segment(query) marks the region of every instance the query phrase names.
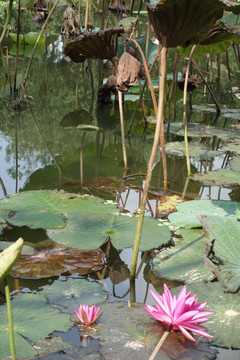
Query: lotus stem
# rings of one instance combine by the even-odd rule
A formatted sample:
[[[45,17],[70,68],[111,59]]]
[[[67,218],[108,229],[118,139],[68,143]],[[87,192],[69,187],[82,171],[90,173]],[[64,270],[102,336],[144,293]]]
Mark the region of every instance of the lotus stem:
[[[171,325],[173,324],[171,324],[164,333],[160,339],[152,354],[149,359],[150,360],[154,360],[160,349],[167,337],[171,331],[173,326]]]
[[[78,24],[80,30],[81,27],[81,0],[79,0],[78,9]]]
[[[192,59],[192,63],[194,67],[205,84],[214,102],[216,106],[217,112],[219,115],[221,112],[221,110],[216,99],[216,98],[213,93],[210,87],[205,79],[202,74],[199,68],[194,59]],[[222,79],[223,81],[227,81],[228,80]]]
[[[88,19],[89,5],[89,0],[87,0],[86,5],[85,15],[84,32],[87,32],[88,30],[88,25],[87,27],[88,23]]]
[[[18,57],[19,41],[20,26],[21,16],[21,7],[20,0],[18,2],[18,17],[17,34],[16,50],[15,65],[14,82],[14,93],[16,93],[17,88],[16,90],[17,74]]]
[[[16,360],[16,352],[14,338],[14,330],[12,312],[11,302],[10,293],[8,279],[6,276],[4,280],[5,290],[5,294],[7,306],[8,315],[9,325],[9,335],[11,352],[12,360]]]
[[[43,25],[41,30],[39,34],[33,49],[30,60],[29,61],[27,69],[25,75],[23,83],[24,88],[26,84],[26,83],[29,73],[33,59],[35,53],[40,40],[43,33],[51,16],[57,5],[59,1],[60,0],[56,0],[52,7],[44,24]]]
[[[183,115],[184,133],[184,137],[186,153],[187,169],[188,176],[192,175],[191,174],[191,169],[189,153],[188,141],[187,128],[187,91],[189,72],[191,63],[194,51],[195,51],[196,45],[193,45],[193,46],[190,53],[186,70],[185,80],[184,84],[183,101]]]
[[[130,279],[134,279],[135,277],[137,263],[138,253],[139,250],[141,237],[144,218],[146,202],[152,174],[152,171],[157,151],[159,143],[161,127],[161,123],[163,116],[164,106],[164,92],[166,79],[167,57],[167,48],[163,46],[161,54],[161,64],[160,85],[162,90],[161,95],[159,101],[159,105],[156,113],[157,115],[156,125],[154,139],[146,176],[142,199],[135,237],[133,251],[131,267],[130,275]],[[151,78],[150,81],[151,84]]]
[[[120,118],[121,130],[122,148],[123,154],[124,166],[125,170],[128,166],[127,165],[127,160],[126,149],[125,140],[124,125],[123,108],[122,99],[123,101],[122,92],[118,91],[119,106]]]
[[[4,26],[3,31],[0,38],[0,46],[2,42],[7,30],[9,20],[11,11],[12,9],[13,0],[10,0],[9,3],[8,9],[7,10],[7,14]]]

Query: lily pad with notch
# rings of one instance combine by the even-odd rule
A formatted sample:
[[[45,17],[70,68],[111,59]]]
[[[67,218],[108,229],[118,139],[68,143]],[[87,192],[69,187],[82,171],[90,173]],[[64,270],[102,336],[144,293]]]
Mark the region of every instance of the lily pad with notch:
[[[14,323],[14,335],[17,355],[23,357],[36,355],[37,353],[31,344],[31,342],[35,342],[44,336],[46,336],[56,330],[65,331],[69,329],[72,325],[68,314],[61,314],[58,310],[51,307],[47,304],[46,298],[44,295],[32,293],[18,294],[12,301],[12,307]],[[2,305],[0,313],[0,329],[1,335],[0,339],[1,357],[4,358],[10,356],[9,334],[7,309],[6,305]],[[25,338],[29,339],[30,341],[25,340]]]
[[[98,283],[88,281],[84,279],[75,279],[71,278],[65,281],[56,280],[53,284],[44,286],[41,291],[41,294],[44,294],[47,298],[50,304],[60,308],[64,310],[64,312],[73,313],[78,308],[79,304],[84,304],[89,306],[99,304],[106,301],[108,296],[107,292],[103,290],[102,286]]]
[[[117,249],[122,249],[128,247],[132,247],[137,225],[138,218],[121,215],[117,215],[113,213],[91,213],[81,211],[83,212],[72,212],[67,214],[67,223],[64,229],[47,230],[47,234],[51,239],[62,244],[76,248],[83,249],[95,249],[101,246],[109,235],[113,246]],[[143,226],[142,238],[140,246],[140,250],[143,251],[164,246],[166,246],[171,243],[171,234],[167,226],[158,227],[158,221],[146,216]]]
[[[64,214],[70,211],[78,211],[99,212],[99,213],[108,211],[109,213],[116,212],[117,208],[113,205],[107,205],[103,203],[103,200],[92,196],[83,196],[69,193],[46,190],[40,190],[38,191],[34,191],[22,192],[18,194],[10,196],[1,200],[0,203],[0,210],[2,214],[5,212],[5,220],[14,225],[19,226],[27,226],[34,229],[38,228],[51,229],[64,227],[65,225],[66,218]]]

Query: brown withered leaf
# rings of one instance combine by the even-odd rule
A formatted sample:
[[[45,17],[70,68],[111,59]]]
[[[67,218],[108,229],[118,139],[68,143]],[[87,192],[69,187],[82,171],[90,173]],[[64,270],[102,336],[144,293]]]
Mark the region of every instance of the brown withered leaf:
[[[125,0],[115,0],[114,3],[109,5],[109,10],[113,12],[129,12],[129,10],[127,6],[126,5]]]
[[[97,99],[97,103],[106,104],[111,104],[112,102],[111,97],[111,93],[112,93],[116,95],[117,93],[116,87],[117,83],[117,81],[116,76],[112,75],[111,74],[107,80],[106,84],[103,85],[99,88],[98,93]]]
[[[202,82],[201,78],[196,76],[192,74],[188,76],[187,92],[192,92],[202,84]],[[179,89],[184,90],[185,77],[186,73],[186,68],[183,68],[182,74],[182,78],[179,80],[177,82]]]
[[[87,251],[70,248],[60,245],[56,245],[54,248],[43,251],[39,251],[32,255],[21,255],[17,265],[14,266],[10,274],[13,276],[24,278],[46,278],[59,275],[65,273],[69,274],[76,273],[80,275],[84,275],[101,269],[105,263],[104,253],[99,249],[91,251]]]
[[[140,78],[140,74],[142,77],[142,66],[140,62],[133,56],[129,53],[128,52],[124,52],[121,57],[119,61],[118,67],[117,82],[117,89],[120,91],[124,92],[126,91],[137,82],[137,79]]]
[[[118,47],[118,38],[124,31],[123,27],[119,27],[119,28],[100,30],[97,32],[92,32],[81,35],[74,40],[68,42],[63,51],[64,55],[69,57],[72,61],[76,62],[81,62],[88,58],[112,59],[116,55]]]
[[[61,30],[61,34],[66,35],[79,35],[79,27],[77,19],[77,17],[73,8],[71,7],[67,7],[63,13],[63,24]]]

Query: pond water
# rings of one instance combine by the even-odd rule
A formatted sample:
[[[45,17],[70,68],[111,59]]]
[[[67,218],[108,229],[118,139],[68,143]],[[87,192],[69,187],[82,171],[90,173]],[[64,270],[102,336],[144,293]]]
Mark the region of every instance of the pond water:
[[[132,128],[126,139],[128,162],[128,169],[124,170],[121,140],[119,108],[113,105],[97,105],[97,93],[103,79],[111,75],[112,69],[98,60],[90,60],[78,65],[67,61],[62,54],[64,39],[60,34],[63,9],[57,9],[48,30],[47,46],[40,49],[34,57],[26,87],[26,93],[33,98],[22,111],[12,109],[13,96],[9,95],[9,86],[5,80],[2,64],[0,66],[0,164],[0,199],[19,192],[34,190],[63,190],[68,192],[93,195],[116,203],[122,213],[136,213],[140,206],[146,171],[151,151],[155,126],[151,121],[148,127],[144,127],[144,119],[141,105],[137,109]],[[100,282],[108,295],[107,302],[123,301],[127,302],[152,303],[147,290],[162,292],[164,281],[172,289],[183,282],[161,278],[152,271],[151,260],[157,252],[153,250],[146,253],[139,253],[138,265],[140,267],[134,290],[130,291],[129,276],[132,254],[132,249],[127,248],[121,251],[114,249],[108,255],[105,270],[80,275],[74,273],[68,276],[62,275],[42,279],[24,278],[10,278],[10,287],[15,295],[20,289],[24,292],[41,292],[41,287],[69,277]],[[233,117],[221,114],[216,121],[216,113],[200,107],[207,107],[211,100],[202,85],[192,96],[193,111],[189,113],[189,122],[200,125],[209,125],[227,131],[220,136],[210,136],[200,133],[191,138],[206,146],[206,150],[213,150],[219,153],[207,158],[196,156],[191,158],[191,169],[192,175],[220,169],[229,169],[234,153],[223,151],[230,138],[239,144],[240,134],[239,125],[240,115],[240,102],[227,81],[221,81],[220,85],[213,81],[212,86],[214,90],[219,86],[218,100],[222,109],[235,109]],[[163,189],[161,153],[159,149],[155,161],[147,205],[146,215],[155,218],[166,218],[166,214],[161,212],[161,205],[167,201],[171,204],[175,199],[200,199],[240,201],[240,184],[219,182],[219,179],[212,183],[187,178],[186,160],[184,156],[176,156],[170,150],[167,156],[168,186],[167,195]],[[39,231],[20,227],[14,227],[3,231],[0,237],[1,242],[14,241],[20,236],[36,243],[46,240],[46,234]],[[74,326],[67,334],[56,332],[54,336],[60,335],[71,343],[88,349],[83,357],[95,352],[100,357],[98,340],[80,338],[81,332]],[[136,86],[125,95],[124,108],[124,127],[128,129],[139,99],[139,87]],[[171,103],[171,123],[182,123],[182,92],[176,87],[175,98]],[[29,46],[20,48],[19,54],[17,82],[18,86],[23,80],[31,52]],[[240,360],[240,351],[218,349],[217,360]],[[4,41],[10,52],[10,72],[14,75],[15,43],[8,37]],[[24,17],[24,32],[38,31],[39,26],[29,21],[32,14],[25,10]],[[234,83],[239,83],[240,73],[235,60],[233,51],[229,51],[231,70],[234,75]],[[166,141],[178,143],[184,140],[182,134],[170,127],[170,131],[166,135]],[[172,50],[169,54],[167,89],[171,84],[172,63],[176,52]],[[144,99],[147,115],[153,114],[153,109],[149,94],[145,92]],[[83,131],[75,128],[80,124],[98,126],[98,131]],[[226,60],[224,55],[221,60],[221,76],[227,80]],[[139,26],[135,35],[140,38],[146,35],[146,26]],[[102,17],[92,8],[91,21],[99,23]],[[116,14],[110,14],[109,24],[114,24],[118,19]],[[12,32],[16,31],[16,11],[12,23]],[[212,71],[216,73],[215,54],[212,58]],[[199,63],[207,70],[206,59],[200,58]],[[140,24],[145,24],[147,15],[140,15]],[[166,106],[166,124],[170,115]],[[157,79],[157,69],[153,74],[153,79]],[[234,130],[235,137],[227,132]],[[180,71],[184,60],[180,60]],[[1,303],[5,303],[2,296]]]

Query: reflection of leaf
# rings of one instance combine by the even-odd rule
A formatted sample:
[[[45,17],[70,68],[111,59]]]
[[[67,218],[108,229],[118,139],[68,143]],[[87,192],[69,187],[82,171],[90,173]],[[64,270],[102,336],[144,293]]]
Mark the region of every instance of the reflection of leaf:
[[[138,219],[137,217],[131,217],[102,212],[102,213],[91,213],[87,212],[73,212],[67,214],[67,223],[64,229],[48,230],[48,235],[51,239],[64,245],[82,249],[95,249],[101,246],[108,236],[110,236],[113,246],[117,249],[122,249],[126,247],[132,247]],[[158,222],[152,218],[146,217],[143,226],[142,238],[140,248],[143,251],[162,246],[167,244],[171,238],[171,234],[167,226],[158,227]]]
[[[84,279],[69,279],[66,281],[62,281],[56,280],[53,284],[49,285],[43,287],[41,293],[45,295],[49,301],[51,305],[56,305],[64,307],[64,312],[74,313],[74,312],[80,304],[90,305],[98,304],[106,301],[108,295],[103,289],[101,285],[95,282],[89,282]],[[78,321],[76,317],[76,322]]]
[[[13,269],[11,275],[24,278],[45,278],[59,275],[65,273],[71,274],[76,273],[80,275],[84,275],[101,269],[104,264],[104,257],[101,250],[87,251],[82,251],[75,249],[61,247],[57,247],[46,251],[40,251],[32,255],[23,255]]]
[[[214,251],[216,256],[223,260],[224,264],[223,266],[220,266],[220,279],[230,292],[235,292],[239,291],[240,287],[240,222],[235,219],[231,218],[224,218],[217,216],[209,216],[205,217],[201,217],[200,220],[203,227],[208,237],[211,241],[215,239],[214,246]]]
[[[184,238],[178,241],[177,242],[174,248],[167,249],[161,252],[154,258],[153,263],[154,271],[163,278],[174,279],[185,281],[189,284],[206,280],[208,280],[212,277],[212,273],[204,263],[204,253],[203,255],[204,242],[208,240],[204,235],[203,231],[198,229],[182,229],[176,233]]]
[[[106,360],[110,360],[114,359],[118,360],[133,359],[145,360],[149,358],[163,331],[163,326],[150,317],[141,304],[132,304],[131,308],[128,308],[127,303],[108,303],[100,305],[103,312],[96,328],[95,337],[101,339],[101,352]],[[161,349],[156,358],[160,360],[195,359],[193,360],[215,359],[216,352],[209,348],[208,342],[202,342],[194,343],[188,340],[179,332],[171,332],[165,341]]]
[[[193,294],[196,293],[199,302],[207,302],[206,310],[215,312],[210,316],[209,320],[206,324],[209,333],[215,337],[210,341],[216,345],[231,348],[240,348],[239,339],[239,332],[240,310],[240,294],[234,294],[224,293],[223,289],[217,281],[213,283],[198,283],[187,286],[187,291],[192,291]],[[176,288],[176,292],[177,294],[181,288]]]
[[[63,214],[69,211],[84,210],[91,212],[116,211],[116,207],[111,205],[104,205],[102,200],[97,198],[78,195],[54,191],[43,191],[34,191],[24,192],[5,198],[0,201],[0,209],[5,211],[7,221],[12,224],[19,226],[27,225],[28,227],[35,228],[56,228],[63,227],[65,224]],[[14,211],[14,213],[7,215],[10,211]]]
[[[202,227],[196,215],[216,215],[224,217],[225,216],[234,216],[239,208],[240,210],[240,204],[236,202],[213,200],[193,200],[191,201],[184,202],[177,205],[177,212],[173,213],[169,215],[169,220],[175,225],[185,228],[197,228]]]
[[[51,333],[56,330],[62,331],[66,331],[72,324],[69,319],[69,315],[59,313],[59,311],[51,307],[47,304],[45,296],[38,294],[31,294],[19,294],[13,299],[12,304],[13,313],[16,349],[16,353],[20,356],[25,357],[34,355],[37,353],[34,349],[22,336],[26,337],[34,342],[44,336]],[[10,356],[9,332],[8,327],[8,318],[6,305],[2,305],[0,313],[0,331],[1,335],[0,339],[1,357],[4,358]]]

